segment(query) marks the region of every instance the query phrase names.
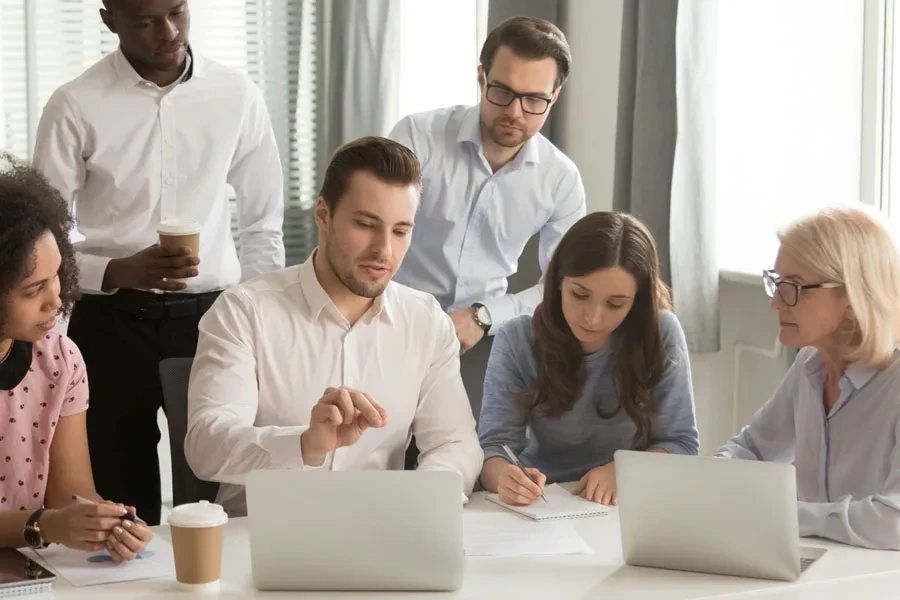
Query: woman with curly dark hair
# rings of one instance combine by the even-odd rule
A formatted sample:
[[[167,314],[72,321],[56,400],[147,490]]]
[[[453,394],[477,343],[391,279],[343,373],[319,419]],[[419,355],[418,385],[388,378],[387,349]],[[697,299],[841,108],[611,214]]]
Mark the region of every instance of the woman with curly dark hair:
[[[88,407],[87,377],[79,350],[67,337],[54,331],[59,315],[68,315],[78,290],[74,252],[68,237],[73,222],[59,194],[37,171],[0,152],[0,546],[17,548],[25,544],[37,548],[49,543],[59,543],[73,548],[95,551],[106,548],[115,562],[131,559],[147,545],[153,533],[144,524],[135,521],[134,509],[101,499],[95,491],[90,464],[86,431],[86,411]]]
[[[580,219],[562,238],[545,273],[543,299],[532,317],[526,315],[509,322],[496,336],[487,368],[478,434],[485,454],[481,484],[509,504],[528,505],[540,500],[545,483],[578,481],[573,491],[601,504],[616,504],[614,451],[632,449],[697,455],[699,443],[695,419],[688,352],[682,328],[670,308],[670,293],[659,277],[659,260],[653,236],[639,220],[623,213],[597,212]],[[509,461],[506,447],[528,468],[524,472]]]

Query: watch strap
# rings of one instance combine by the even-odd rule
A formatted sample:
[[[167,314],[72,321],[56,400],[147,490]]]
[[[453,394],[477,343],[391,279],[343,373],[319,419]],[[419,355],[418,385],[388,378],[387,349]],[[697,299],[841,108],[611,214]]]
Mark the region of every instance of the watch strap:
[[[38,549],[47,547],[48,545],[45,541],[38,525],[40,519],[45,509],[44,508],[40,508],[33,512],[26,522],[23,534],[26,541],[32,548],[36,548]],[[33,537],[27,534],[30,532],[36,536],[39,542],[36,546],[30,538]]]

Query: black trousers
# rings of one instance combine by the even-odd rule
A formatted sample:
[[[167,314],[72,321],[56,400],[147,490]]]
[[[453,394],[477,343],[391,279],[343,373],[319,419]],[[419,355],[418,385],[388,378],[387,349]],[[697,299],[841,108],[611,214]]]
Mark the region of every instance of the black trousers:
[[[157,447],[161,436],[156,422],[158,410],[162,405],[162,393],[158,368],[161,359],[176,357],[192,357],[196,352],[199,319],[212,304],[219,292],[203,294],[157,294],[132,290],[122,290],[111,296],[85,295],[75,304],[67,332],[83,353],[89,382],[90,404],[87,414],[87,429],[93,475],[97,491],[104,498],[135,507],[138,515],[151,525],[159,524],[161,508],[161,488]]]

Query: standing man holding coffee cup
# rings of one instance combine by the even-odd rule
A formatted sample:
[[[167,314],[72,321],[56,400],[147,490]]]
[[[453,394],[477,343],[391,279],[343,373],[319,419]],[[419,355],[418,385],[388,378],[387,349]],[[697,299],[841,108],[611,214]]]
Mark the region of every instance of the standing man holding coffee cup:
[[[83,297],[76,303],[67,332],[82,349],[89,377],[91,402],[87,424],[93,474],[99,494],[136,507],[138,514],[151,525],[159,523],[161,500],[157,446],[159,439],[156,414],[163,401],[157,366],[161,359],[195,355],[199,319],[225,287],[284,267],[282,170],[267,109],[260,92],[246,77],[198,54],[188,43],[190,19],[187,0],[104,0],[100,15],[105,25],[119,37],[119,48],[55,92],[46,105],[38,129],[34,161],[72,207],[82,239],[75,244]],[[231,234],[228,184],[237,195],[240,255]]]

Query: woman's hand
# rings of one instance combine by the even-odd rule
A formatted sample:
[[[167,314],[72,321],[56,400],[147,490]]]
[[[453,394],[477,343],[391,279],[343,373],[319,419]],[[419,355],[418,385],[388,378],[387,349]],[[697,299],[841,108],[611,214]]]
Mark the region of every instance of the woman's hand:
[[[111,531],[122,522],[122,517],[129,511],[122,505],[111,503],[73,503],[64,508],[47,510],[42,514],[38,524],[45,542],[61,544],[74,549],[95,552],[106,547]]]
[[[106,547],[114,562],[118,563],[133,560],[137,554],[146,548],[153,535],[151,529],[145,525],[122,518],[121,524],[115,526],[107,540]],[[132,516],[136,515],[134,507],[128,507],[128,511]]]
[[[617,498],[617,494],[614,462],[610,462],[605,465],[593,469],[587,472],[580,480],[572,492],[575,495],[583,494],[587,500],[609,506],[616,506]]]
[[[498,492],[500,500],[509,505],[531,505],[536,503],[541,497],[547,477],[537,469],[531,468],[522,469],[511,463],[506,463],[499,472],[498,483]]]

